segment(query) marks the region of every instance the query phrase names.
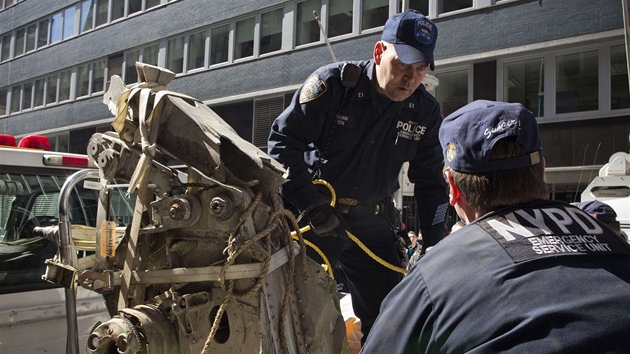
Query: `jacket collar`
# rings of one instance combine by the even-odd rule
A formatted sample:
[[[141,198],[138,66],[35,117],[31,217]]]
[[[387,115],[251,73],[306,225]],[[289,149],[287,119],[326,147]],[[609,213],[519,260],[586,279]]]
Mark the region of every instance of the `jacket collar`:
[[[362,100],[371,99],[377,95],[374,86],[376,78],[375,77],[375,61],[372,59],[367,62],[364,68],[363,74],[357,86],[352,94],[351,100]],[[406,109],[420,112],[420,105],[419,98],[423,95],[429,94],[425,90],[424,85],[420,85],[414,94],[403,101],[396,103],[398,112],[402,109]],[[420,95],[416,94],[420,91]]]

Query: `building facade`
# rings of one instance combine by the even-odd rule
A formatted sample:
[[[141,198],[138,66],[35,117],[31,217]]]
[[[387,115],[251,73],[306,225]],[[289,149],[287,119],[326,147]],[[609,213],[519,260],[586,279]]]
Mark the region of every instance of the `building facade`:
[[[477,98],[523,103],[538,116],[547,162],[547,178],[553,198],[573,202],[613,152],[630,150],[630,102],[622,4],[623,0],[260,0],[109,0],[0,0],[0,133],[15,135],[42,134],[50,137],[56,150],[84,153],[91,134],[110,129],[111,115],[101,100],[110,75],[120,75],[127,84],[137,81],[134,63],[140,61],[165,67],[178,74],[168,88],[201,99],[233,126],[240,135],[264,149],[271,122],[288,103],[295,90],[314,69],[333,60],[355,60],[371,58],[374,43],[379,39],[386,18],[409,7],[429,15],[439,29],[434,76],[440,81],[434,92],[446,115]]]

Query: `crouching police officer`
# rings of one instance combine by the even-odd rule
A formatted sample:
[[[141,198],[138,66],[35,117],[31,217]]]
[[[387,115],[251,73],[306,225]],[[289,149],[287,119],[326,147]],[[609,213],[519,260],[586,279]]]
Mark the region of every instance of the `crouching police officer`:
[[[383,302],[380,313],[361,354],[400,353],[625,353],[630,347],[630,301],[630,246],[610,229],[578,208],[564,202],[548,200],[549,194],[544,178],[543,147],[535,116],[519,103],[476,101],[458,110],[443,120],[439,135],[446,163],[445,176],[449,184],[450,202],[466,225],[445,238],[422,258]]]
[[[381,39],[374,46],[372,60],[336,63],[318,68],[295,94],[290,105],[273,123],[268,143],[269,155],[281,162],[288,170],[288,177],[282,188],[282,193],[300,212],[304,212],[316,235],[342,237],[306,237],[322,249],[333,265],[337,262],[347,281],[355,314],[360,318],[364,341],[378,313],[382,299],[402,278],[403,274],[387,268],[378,263],[355,244],[344,239],[346,228],[380,258],[392,264],[401,265],[392,224],[397,218],[391,195],[399,189],[398,176],[403,162],[410,161],[408,176],[415,186],[422,232],[426,246],[432,246],[445,236],[444,217],[447,205],[446,186],[442,176],[443,163],[437,135],[442,118],[439,104],[425,89],[421,82],[430,68],[434,68],[433,52],[437,37],[437,27],[418,11],[409,10],[393,16],[386,22]],[[314,176],[329,182],[339,196],[335,210],[312,182]]]

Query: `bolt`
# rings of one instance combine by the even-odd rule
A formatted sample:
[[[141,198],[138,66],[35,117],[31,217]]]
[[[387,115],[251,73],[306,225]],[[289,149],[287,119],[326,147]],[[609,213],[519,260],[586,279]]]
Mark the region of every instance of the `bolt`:
[[[226,200],[221,197],[217,196],[218,197],[213,198],[210,204],[211,213],[216,216],[223,216],[227,211],[228,205]]]

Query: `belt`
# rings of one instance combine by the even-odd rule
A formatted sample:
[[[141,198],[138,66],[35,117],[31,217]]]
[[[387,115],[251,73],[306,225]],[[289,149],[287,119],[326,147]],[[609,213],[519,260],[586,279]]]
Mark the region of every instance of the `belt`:
[[[383,200],[378,202],[370,203],[364,203],[355,199],[349,198],[338,198],[337,203],[337,207],[340,214],[348,214],[367,213],[373,215],[378,215],[384,212],[387,204],[392,204],[392,201],[391,197],[388,197]]]
[[[365,204],[355,199],[349,198],[338,198],[338,203],[343,205],[350,206],[354,206],[363,204]]]

